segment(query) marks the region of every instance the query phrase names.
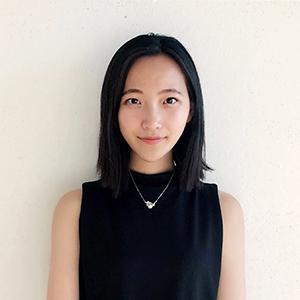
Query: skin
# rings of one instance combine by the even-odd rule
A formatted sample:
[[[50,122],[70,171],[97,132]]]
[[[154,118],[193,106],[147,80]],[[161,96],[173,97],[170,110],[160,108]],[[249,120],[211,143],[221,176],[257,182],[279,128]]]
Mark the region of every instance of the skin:
[[[118,116],[119,124],[122,135],[132,150],[131,154],[129,167],[134,170],[148,174],[161,172],[173,169],[172,154],[172,149],[180,137],[184,130],[186,123],[191,120],[193,112],[192,104],[190,101],[184,77],[179,67],[172,59],[165,55],[157,55],[159,56],[142,57],[135,61],[129,72],[125,84],[124,93],[131,89],[138,89],[142,92],[131,92],[126,94],[121,98]],[[138,138],[146,136],[159,136],[166,137],[163,141],[157,144],[147,144]],[[180,92],[181,94],[172,91],[161,93],[160,91],[173,88]]]
[[[148,174],[166,171],[173,168],[172,159],[172,148],[176,143],[183,131],[186,123],[191,120],[193,113],[193,108],[190,104],[183,76],[178,66],[170,59],[163,55],[155,57],[138,59],[132,67],[128,75],[124,89],[139,88],[143,93],[130,93],[122,97],[118,116],[120,128],[123,136],[132,149],[130,163],[130,168],[137,171]],[[79,233],[78,228],[82,194],[82,189],[77,189],[64,194],[57,203],[53,215],[51,239],[51,257],[48,282],[47,300],[79,300],[78,272],[79,252]],[[219,190],[218,192],[223,224],[223,237],[221,271],[217,300],[246,300],[245,263],[245,234],[243,210],[237,199],[230,194]],[[148,145],[139,140],[138,136],[158,135],[168,137],[162,142],[155,145]],[[158,94],[159,91],[166,88],[177,88],[183,95],[171,93]],[[136,98],[129,101],[130,106],[123,103],[130,98]],[[179,102],[168,98],[175,97]]]

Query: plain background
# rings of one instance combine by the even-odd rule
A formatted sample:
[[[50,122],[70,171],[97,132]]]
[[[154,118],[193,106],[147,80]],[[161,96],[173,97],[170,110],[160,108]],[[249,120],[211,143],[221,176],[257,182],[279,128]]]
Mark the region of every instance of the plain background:
[[[284,1],[204,1],[57,1],[9,1],[0,1],[0,132],[1,152],[0,237],[0,299],[37,300],[46,298],[50,253],[50,234],[53,210],[59,198],[68,191],[81,187],[82,182],[95,179],[99,122],[99,98],[103,77],[112,55],[123,43],[136,35],[151,32],[171,35],[179,39],[192,55],[198,70],[202,86],[205,106],[207,161],[216,170],[207,174],[206,181],[218,183],[220,189],[236,197],[244,209],[246,232],[246,257],[247,295],[250,300],[281,300],[300,299],[300,210],[298,189],[300,176],[299,156],[300,152],[300,2]]]

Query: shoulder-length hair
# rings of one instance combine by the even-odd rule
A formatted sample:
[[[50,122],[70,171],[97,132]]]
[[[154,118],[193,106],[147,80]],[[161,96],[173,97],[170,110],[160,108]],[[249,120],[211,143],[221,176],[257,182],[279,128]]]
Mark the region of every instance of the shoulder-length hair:
[[[137,58],[144,56],[152,56],[161,54],[165,54],[172,58],[180,67],[184,75],[187,87],[189,98],[194,104],[194,109],[192,119],[187,123],[181,136],[173,148],[173,159],[176,164],[176,170],[179,181],[179,189],[190,191],[195,187],[203,188],[203,182],[200,181],[205,178],[204,170],[214,171],[210,168],[205,161],[205,144],[204,113],[202,92],[200,82],[196,68],[190,55],[183,45],[175,38],[170,36],[156,34],[152,33],[139,35],[131,39],[121,46],[113,56],[108,66],[104,79],[101,92],[101,103],[99,143],[98,159],[97,164],[97,172],[100,176],[101,186],[112,189],[114,198],[118,198],[124,192],[127,190],[129,177],[129,167],[130,153],[131,149],[123,137],[119,128],[118,113],[121,97],[125,84],[126,78],[129,70]]]

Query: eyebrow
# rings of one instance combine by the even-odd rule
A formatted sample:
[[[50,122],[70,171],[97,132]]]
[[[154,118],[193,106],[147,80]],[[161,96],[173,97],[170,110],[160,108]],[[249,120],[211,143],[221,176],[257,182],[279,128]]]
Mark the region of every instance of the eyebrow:
[[[160,94],[168,92],[173,92],[178,94],[183,95],[181,92],[174,88],[166,88],[168,89],[164,89],[157,93]],[[139,93],[143,94],[144,93],[140,90],[135,88],[130,88],[132,89],[129,89],[123,92],[122,95],[123,96],[130,93]]]

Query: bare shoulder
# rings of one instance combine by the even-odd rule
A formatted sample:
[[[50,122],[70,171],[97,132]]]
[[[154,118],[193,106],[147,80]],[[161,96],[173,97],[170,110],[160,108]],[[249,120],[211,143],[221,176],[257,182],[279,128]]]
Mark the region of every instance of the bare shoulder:
[[[56,204],[53,215],[51,239],[51,257],[48,282],[47,300],[78,299],[79,292],[78,281],[79,240],[78,229],[78,223],[81,206],[82,189],[77,189],[67,192],[61,196]]]
[[[56,205],[55,210],[55,215],[60,214],[69,214],[72,216],[79,216],[81,206],[82,190],[81,188],[70,191],[68,192],[67,192],[61,196]]]
[[[245,300],[246,298],[245,260],[245,244],[244,219],[242,206],[234,196],[228,193],[219,190],[219,200],[221,209],[223,225],[223,235],[222,258],[220,280],[217,300],[228,300],[232,299],[241,300]]]
[[[220,205],[222,213],[223,218],[227,220],[228,219],[234,219],[237,221],[242,222],[244,213],[243,214],[243,209],[240,203],[234,196],[229,193],[219,190],[218,192]]]

